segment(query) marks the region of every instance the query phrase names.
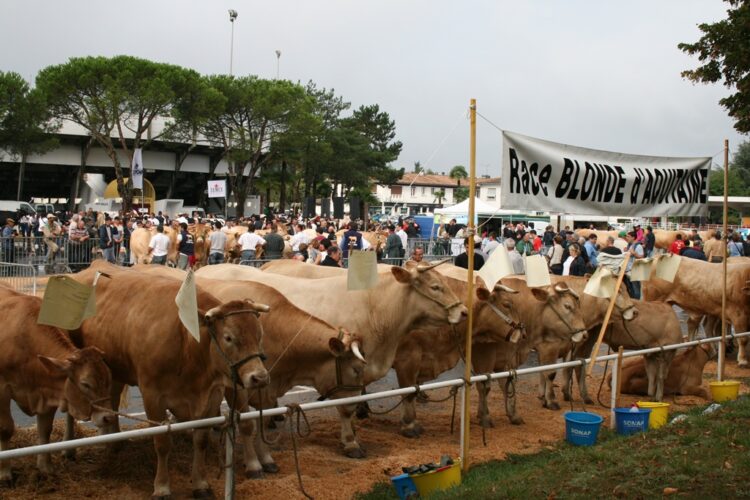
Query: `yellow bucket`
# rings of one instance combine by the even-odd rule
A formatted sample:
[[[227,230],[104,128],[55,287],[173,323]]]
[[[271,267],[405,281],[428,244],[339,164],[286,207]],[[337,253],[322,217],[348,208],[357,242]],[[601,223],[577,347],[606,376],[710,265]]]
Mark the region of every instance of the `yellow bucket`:
[[[661,402],[650,402],[640,401],[635,404],[640,408],[650,409],[652,410],[649,417],[649,429],[658,429],[667,423],[668,415],[670,404]]]
[[[410,476],[416,487],[419,493],[420,497],[426,497],[435,492],[445,490],[461,484],[461,464],[459,459],[452,465],[448,466],[422,474],[418,474]]]
[[[710,382],[710,387],[713,399],[716,402],[732,401],[738,398],[740,382],[732,380],[728,380],[724,381],[716,381]]]

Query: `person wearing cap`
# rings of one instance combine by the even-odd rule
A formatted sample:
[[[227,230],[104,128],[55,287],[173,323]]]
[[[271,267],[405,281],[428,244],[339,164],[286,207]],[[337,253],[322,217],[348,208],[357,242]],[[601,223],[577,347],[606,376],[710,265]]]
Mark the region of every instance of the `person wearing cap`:
[[[630,272],[634,263],[635,259],[641,259],[645,257],[645,252],[642,244],[637,239],[637,231],[632,231],[626,234],[626,239],[628,243],[627,251],[623,253],[629,254],[626,270],[626,274],[624,278],[625,283],[630,295],[634,299],[641,299],[641,285],[640,281],[630,281]]]
[[[19,234],[15,226],[15,220],[11,218],[6,218],[6,225],[2,228],[3,254],[3,261],[11,263],[15,262],[15,253],[14,238]]]
[[[474,253],[474,258],[473,267],[476,272],[484,265],[485,260],[479,249],[481,242],[480,238],[472,238],[467,237],[464,242],[465,246],[465,252],[457,256],[454,263],[457,267],[461,267],[468,270],[468,252],[473,251]]]
[[[655,237],[652,226],[646,226],[646,232],[644,238],[644,250],[647,258],[652,258],[655,250]]]
[[[52,265],[55,257],[59,251],[59,246],[56,241],[60,236],[63,230],[57,221],[57,217],[53,214],[47,214],[46,221],[41,228],[43,236],[43,241],[47,249],[45,272],[49,274],[53,272]]]
[[[625,231],[620,231],[618,234],[618,239],[617,237],[614,241],[614,246],[619,249],[624,253],[628,246],[628,242],[626,240],[627,232]]]

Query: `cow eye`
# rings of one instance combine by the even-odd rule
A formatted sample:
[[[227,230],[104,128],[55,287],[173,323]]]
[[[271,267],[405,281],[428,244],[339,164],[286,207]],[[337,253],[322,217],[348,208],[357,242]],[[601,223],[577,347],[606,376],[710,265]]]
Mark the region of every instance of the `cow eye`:
[[[439,284],[432,284],[430,288],[434,291],[439,291],[441,288]]]
[[[87,391],[89,391],[93,390],[93,389],[92,385],[87,382],[83,381],[82,381],[80,385],[81,385],[81,388]]]
[[[566,309],[570,311],[573,311],[573,306],[569,304],[565,304]]]
[[[232,337],[228,335],[225,335],[224,338],[225,342],[230,343],[232,342]]]

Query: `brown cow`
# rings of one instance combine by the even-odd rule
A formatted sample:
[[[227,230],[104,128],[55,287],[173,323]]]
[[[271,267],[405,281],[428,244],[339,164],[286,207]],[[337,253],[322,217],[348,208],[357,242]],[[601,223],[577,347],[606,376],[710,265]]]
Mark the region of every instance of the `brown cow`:
[[[12,399],[26,415],[36,415],[39,444],[49,443],[55,413],[58,408],[79,420],[92,420],[98,427],[103,428],[111,423],[112,417],[105,411],[94,406],[109,407],[112,378],[109,369],[105,364],[100,350],[93,346],[78,350],[63,330],[51,326],[36,324],[42,302],[39,298],[18,293],[7,287],[0,286],[0,307],[6,314],[0,334],[0,405],[0,451],[9,450],[14,428],[10,405]],[[37,458],[37,467],[42,474],[50,474],[52,470],[49,454],[40,454]],[[0,482],[12,485],[10,461],[0,461]],[[65,439],[72,438],[73,425],[66,427]]]
[[[577,294],[563,282],[547,287],[535,288],[528,287],[525,281],[514,276],[501,279],[502,284],[520,292],[511,296],[514,310],[518,311],[520,319],[525,325],[525,338],[517,343],[503,342],[496,343],[496,349],[479,350],[473,354],[473,366],[478,373],[487,373],[514,369],[523,364],[532,349],[537,351],[540,364],[550,364],[556,361],[560,352],[564,351],[572,342],[577,343],[586,339],[586,326],[582,318],[580,299]],[[544,407],[554,410],[561,408],[556,401],[552,382],[555,372],[541,373],[539,378],[542,403]],[[479,409],[478,416],[482,426],[492,426],[487,400],[490,389],[490,383],[478,385],[479,399]],[[506,408],[512,424],[524,423],[515,413],[515,391],[506,392]],[[504,383],[500,386],[505,390]]]
[[[307,280],[269,273],[245,266],[223,264],[202,268],[195,275],[212,278],[251,280],[269,285],[280,292],[297,307],[329,323],[356,333],[361,337],[363,350],[367,356],[363,384],[367,384],[383,377],[392,366],[398,346],[403,337],[418,327],[440,327],[448,323],[457,324],[466,314],[466,308],[431,265],[410,270],[394,267],[387,273],[379,274],[377,286],[371,290],[347,291],[347,277],[343,276],[313,280]],[[355,438],[344,444],[346,455],[360,458],[364,453]],[[350,419],[354,411],[354,405],[342,408],[343,419]]]
[[[297,384],[314,386],[318,393],[332,399],[358,395],[361,390],[361,380],[364,362],[359,346],[361,341],[357,335],[334,327],[294,306],[282,294],[270,287],[249,281],[216,280],[198,277],[196,282],[221,300],[249,299],[261,301],[271,307],[271,312],[262,316],[261,320],[265,333],[264,345],[271,381],[261,401],[258,394],[251,395],[250,401],[254,407],[273,408],[277,399]],[[252,443],[245,442],[246,475],[257,478],[262,470],[273,471],[273,460],[262,441],[256,439],[254,455]],[[182,271],[158,266],[136,266],[136,270],[152,274],[165,275],[182,280],[186,274]],[[341,417],[341,442],[345,443],[354,436],[351,420]]]
[[[656,278],[653,270],[651,280],[643,283],[643,298],[652,301],[660,301],[678,305],[690,315],[721,317],[722,305],[722,266],[693,259],[683,258],[673,283]],[[750,291],[750,264],[736,263],[727,263],[727,292],[726,311],[727,317],[737,332],[746,332],[750,327],[750,316],[748,316],[748,295]],[[739,339],[738,366],[743,367],[748,365],[746,350],[747,337]]]
[[[118,394],[124,385],[138,385],[142,394],[145,411],[149,419],[159,422],[167,420],[167,409],[180,420],[192,420],[218,416],[225,390],[240,385],[249,391],[267,385],[269,376],[262,362],[261,336],[262,330],[256,315],[268,307],[259,304],[238,300],[222,303],[200,287],[196,289],[200,322],[200,342],[196,342],[181,323],[174,299],[181,285],[178,281],[126,270],[111,274],[111,279],[99,279],[96,292],[97,315],[83,323],[80,329],[70,333],[77,345],[98,347],[105,351],[105,360],[112,370],[114,392]],[[205,457],[208,441],[208,429],[195,429],[193,433],[194,454],[191,478],[194,496],[211,496],[210,487],[205,477]],[[171,494],[168,473],[168,460],[171,439],[169,435],[157,435],[154,439],[158,463],[154,483],[154,496],[164,498]],[[108,267],[96,263],[88,269],[74,276],[79,282],[90,283],[96,270]]]
[[[703,387],[703,370],[708,361],[716,356],[716,350],[714,344],[700,344],[675,355],[664,384],[664,394],[669,395],[687,395],[698,396],[705,399],[709,399],[709,391]],[[621,387],[621,392],[625,394],[648,395],[649,382],[645,363],[642,356],[623,363]],[[611,388],[611,373],[607,378],[608,384]]]

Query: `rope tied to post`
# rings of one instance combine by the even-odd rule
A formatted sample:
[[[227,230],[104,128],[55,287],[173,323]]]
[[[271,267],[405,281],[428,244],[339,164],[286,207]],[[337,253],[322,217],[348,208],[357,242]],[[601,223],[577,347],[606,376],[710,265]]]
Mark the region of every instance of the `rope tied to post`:
[[[294,427],[293,418],[296,414],[297,428],[296,434],[303,438],[309,436],[311,432],[309,421],[304,411],[299,404],[291,403],[287,405],[288,426],[289,433],[292,443],[294,455],[294,459],[299,488],[303,495],[309,500],[313,500],[313,497],[304,489],[298,455],[298,447]],[[303,434],[301,431],[301,422],[303,419],[307,428],[307,432]]]

